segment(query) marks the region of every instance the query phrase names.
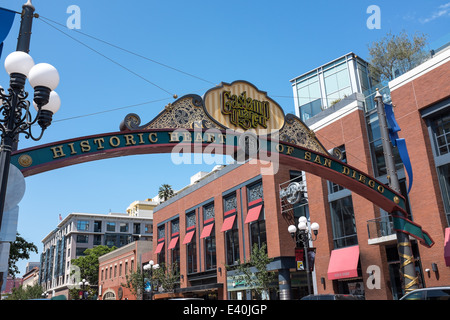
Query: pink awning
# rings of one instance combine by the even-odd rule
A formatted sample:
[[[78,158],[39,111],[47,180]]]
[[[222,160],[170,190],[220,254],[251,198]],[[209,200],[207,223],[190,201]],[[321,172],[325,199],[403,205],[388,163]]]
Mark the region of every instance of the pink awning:
[[[357,269],[359,260],[359,246],[352,246],[334,250],[331,253],[328,269],[328,279],[331,280],[350,278],[358,277]]]
[[[446,266],[449,267],[450,265],[450,228],[446,228],[445,231],[444,250],[444,257]]]
[[[176,245],[179,238],[179,236],[175,236],[177,237],[172,238],[169,245],[168,249],[172,249],[175,248]]]
[[[245,223],[249,223],[258,220],[262,207],[262,203],[261,205],[251,208],[248,212],[246,218]]]
[[[224,221],[221,230],[221,232],[224,232],[230,230],[233,226],[234,221],[236,217],[235,213],[234,215],[227,217]]]
[[[212,224],[209,224],[203,227],[203,228],[200,238],[202,239],[210,236],[212,230],[214,225],[214,223],[210,223]]]
[[[164,241],[159,243],[158,242],[157,247],[154,253],[156,254],[160,253],[164,245]]]
[[[192,241],[194,233],[195,233],[195,229],[193,230],[188,232],[185,237],[183,242],[184,246],[185,244],[189,244]]]

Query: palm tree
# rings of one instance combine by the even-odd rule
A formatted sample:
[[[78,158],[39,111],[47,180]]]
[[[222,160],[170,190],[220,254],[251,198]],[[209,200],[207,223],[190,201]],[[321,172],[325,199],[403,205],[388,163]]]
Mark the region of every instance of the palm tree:
[[[174,196],[174,192],[171,186],[172,185],[164,184],[159,188],[158,197],[164,201]]]

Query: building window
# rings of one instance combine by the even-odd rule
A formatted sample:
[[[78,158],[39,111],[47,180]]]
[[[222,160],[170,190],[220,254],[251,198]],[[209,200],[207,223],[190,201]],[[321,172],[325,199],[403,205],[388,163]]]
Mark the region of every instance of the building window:
[[[240,258],[239,246],[239,242],[238,223],[235,217],[231,229],[225,231],[225,239],[226,261],[227,265],[233,265],[237,264]],[[236,215],[237,203],[236,192],[224,198],[224,219],[228,218],[233,215],[237,216]],[[225,217],[225,213],[226,214],[230,212],[232,213]]]
[[[144,233],[148,234],[151,233],[152,233],[153,225],[148,223],[144,225]]]
[[[128,232],[129,230],[129,224],[127,223],[120,223],[120,232]]]
[[[77,243],[88,243],[89,237],[88,235],[77,235]]]
[[[205,264],[206,270],[216,269],[216,243],[214,227],[213,228],[210,236],[205,238],[204,244],[205,250]]]
[[[210,232],[209,236],[204,238],[205,262],[205,266],[206,270],[208,270],[216,268],[216,244],[215,231],[215,227],[213,226]],[[204,223],[213,223],[215,216],[214,207],[214,203],[203,206],[203,219]]]
[[[327,102],[328,107],[332,106],[335,102],[340,100],[352,94],[351,81],[350,83],[349,71],[344,57],[343,59],[335,62],[329,65],[328,69],[323,72],[325,87]]]
[[[107,222],[107,224],[106,231],[111,232],[115,232],[116,224],[115,222]]]
[[[186,236],[190,236],[190,242],[186,244],[187,258],[187,273],[193,273],[197,272],[197,249],[195,231],[196,233],[196,218],[195,211],[186,214]]]
[[[136,234],[140,234],[141,232],[141,224],[139,223],[134,223],[133,226],[133,233]]]
[[[450,227],[450,164],[446,164],[437,168],[438,174],[439,183],[441,191],[441,193],[444,205],[444,209],[446,214],[447,219],[447,223]]]
[[[378,117],[376,110],[367,114],[367,126],[369,138],[370,152],[371,150],[374,174],[376,177],[386,175],[386,168],[380,131]],[[392,150],[394,155],[394,159],[396,166],[396,170],[403,170],[403,165],[397,148],[393,146]]]
[[[101,232],[102,230],[102,221],[94,221],[94,232]]]
[[[89,231],[89,221],[84,221],[80,220],[78,221],[77,222],[77,230],[80,231]]]
[[[96,245],[101,245],[102,237],[101,235],[94,235],[94,237],[93,244]]]
[[[261,180],[260,182],[254,184],[247,187],[248,203],[248,216],[251,210],[260,206],[259,216],[254,215],[255,219],[251,221],[249,226],[250,232],[250,244],[252,249],[256,243],[260,249],[263,243],[267,243],[266,232],[266,228],[264,208],[263,201],[263,188]]]
[[[331,217],[333,229],[333,235],[334,245],[335,249],[350,246],[358,244],[355,220],[351,196],[339,199],[330,203],[331,209]]]
[[[441,156],[450,152],[450,114],[445,114],[431,120],[430,122],[433,135],[433,139],[435,143],[436,148],[436,155]]]

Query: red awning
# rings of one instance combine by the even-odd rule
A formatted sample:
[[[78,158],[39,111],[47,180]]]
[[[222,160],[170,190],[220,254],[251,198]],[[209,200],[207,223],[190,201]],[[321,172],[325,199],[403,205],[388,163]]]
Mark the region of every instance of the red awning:
[[[450,265],[450,228],[446,228],[445,231],[444,251],[444,257],[446,266],[449,267]]]
[[[233,226],[234,221],[236,216],[234,213],[233,215],[226,218],[223,223],[221,230],[221,232],[224,232],[230,230]]]
[[[192,240],[193,236],[195,232],[195,229],[191,231],[186,234],[183,242],[184,246],[186,244],[189,244]]]
[[[172,238],[169,245],[168,249],[172,249],[175,248],[176,245],[179,238],[179,236],[175,236],[177,237]]]
[[[359,259],[359,246],[345,247],[347,248],[337,249],[332,251],[327,272],[329,280],[343,279],[348,278],[353,278],[358,276],[357,268]]]
[[[212,224],[209,224],[203,227],[203,228],[200,238],[202,239],[210,236],[212,230],[214,225],[214,223],[210,223]]]
[[[260,205],[259,205],[250,209],[247,214],[247,216],[245,222],[245,223],[249,223],[258,220],[262,208],[262,204]]]
[[[154,253],[156,254],[160,253],[164,245],[164,241],[159,243],[158,243],[157,247]]]

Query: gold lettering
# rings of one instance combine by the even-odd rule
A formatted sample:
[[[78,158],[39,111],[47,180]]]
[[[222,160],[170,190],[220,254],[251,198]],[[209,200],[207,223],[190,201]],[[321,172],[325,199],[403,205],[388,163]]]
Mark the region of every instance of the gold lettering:
[[[276,150],[280,153],[284,151],[284,146],[281,144],[277,144],[276,146]]]
[[[191,132],[184,132],[183,135],[183,141],[187,141],[188,142],[192,141],[192,137],[190,133]]]
[[[369,179],[368,184],[371,188],[374,188],[375,186],[375,181],[371,180],[370,181]]]
[[[356,175],[358,173],[354,170],[352,170],[352,178],[356,179]]]
[[[178,132],[169,132],[170,139],[169,142],[179,142],[179,139]]]
[[[380,184],[377,188],[378,192],[383,193],[384,193],[384,189],[385,190],[383,186],[381,185]]]
[[[320,156],[318,155],[316,155],[314,162],[319,164],[323,164],[321,162]]]
[[[324,161],[323,165],[331,168],[331,163],[332,165],[331,159],[325,158],[324,157]]]
[[[120,144],[120,139],[116,136],[112,136],[109,140],[109,144],[113,147],[118,147]]]
[[[52,147],[51,149],[53,152],[53,159],[55,159],[57,158],[66,156],[63,151],[63,145],[59,145],[61,146]]]
[[[367,182],[366,181],[366,177],[365,176],[360,174],[359,181],[363,183]]]
[[[87,140],[85,140],[80,143],[82,153],[83,152],[88,152],[92,149],[91,148],[89,144],[89,141]]]
[[[152,143],[156,143],[158,140],[157,135],[154,131],[153,133],[150,133],[149,136],[149,141]]]
[[[71,151],[71,155],[73,155],[77,153],[74,148],[74,143],[69,143],[68,146],[70,147]]]
[[[226,139],[226,135],[223,134],[219,134],[220,142],[220,143],[224,144]]]
[[[143,133],[138,133],[139,140],[139,144],[144,144],[145,143],[143,139]]]
[[[305,152],[305,160],[311,160],[311,153],[309,152]]]
[[[287,146],[286,154],[289,155],[291,155],[294,150],[294,148],[290,146]]]
[[[214,134],[210,133],[206,133],[207,137],[206,141],[204,142],[215,142],[215,138]]]
[[[134,140],[134,139],[133,135],[124,135],[126,142],[127,147],[129,145],[134,145],[137,143]]]
[[[342,173],[346,175],[349,175],[350,173],[350,169],[347,167],[343,166]]]
[[[199,132],[198,131],[195,135],[195,142],[201,142],[203,141],[202,134]]]
[[[103,142],[104,144],[104,138],[97,138],[92,141],[98,146],[97,149],[98,150],[104,149]]]

